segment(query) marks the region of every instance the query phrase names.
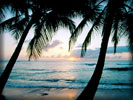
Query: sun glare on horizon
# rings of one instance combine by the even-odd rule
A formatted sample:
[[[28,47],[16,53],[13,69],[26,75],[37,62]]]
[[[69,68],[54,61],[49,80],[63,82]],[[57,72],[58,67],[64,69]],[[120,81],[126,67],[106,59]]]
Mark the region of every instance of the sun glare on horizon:
[[[68,60],[71,61],[75,61],[79,60],[79,58],[73,57],[69,57]]]

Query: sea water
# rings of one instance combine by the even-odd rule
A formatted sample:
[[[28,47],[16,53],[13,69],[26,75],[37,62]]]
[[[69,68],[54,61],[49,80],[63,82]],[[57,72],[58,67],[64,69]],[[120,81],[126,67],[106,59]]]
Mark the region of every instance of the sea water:
[[[15,64],[11,74],[6,85],[6,87],[16,87],[23,88],[23,87],[27,88],[31,87],[32,88],[84,88],[87,84],[91,77],[95,69],[96,63],[96,61],[28,61],[20,60],[15,63]],[[133,89],[133,80],[131,76],[132,76],[133,70],[133,63],[130,61],[113,61],[109,60],[111,61],[106,61],[105,64],[102,76],[98,88],[101,89]],[[9,61],[0,61],[1,69],[1,73],[8,62]]]

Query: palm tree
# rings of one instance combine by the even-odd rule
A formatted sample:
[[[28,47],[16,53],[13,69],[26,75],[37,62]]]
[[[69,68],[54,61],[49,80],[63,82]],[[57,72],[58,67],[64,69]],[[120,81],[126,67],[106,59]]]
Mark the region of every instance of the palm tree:
[[[101,20],[103,12],[102,9],[103,9],[102,7],[102,3],[106,1],[107,0],[95,0],[93,1],[89,1],[88,4],[88,8],[86,10],[88,11],[84,11],[83,18],[82,20],[75,30],[72,34],[69,41],[69,50],[71,50],[76,42],[78,37],[81,33],[83,29],[88,22],[91,23],[95,22],[94,23],[94,24],[91,28],[90,30],[92,30],[87,33],[90,34],[90,37],[95,27],[96,30],[97,28],[98,30],[98,28],[101,24]],[[88,43],[90,42],[90,39],[85,38],[87,39],[85,40],[89,40]],[[90,38],[89,36],[86,37]],[[88,45],[87,43],[86,46]]]
[[[8,19],[8,20],[1,21],[0,26],[0,33],[4,33],[2,32],[6,29],[10,29],[11,30],[13,34],[16,39],[19,39],[22,34],[21,34],[23,31],[25,27],[24,25],[27,25],[28,27],[29,29],[29,26],[27,24],[27,23],[29,19],[29,17],[27,15],[28,11],[26,10],[28,6],[26,1],[21,2],[20,0],[17,1],[13,0],[12,2],[9,0],[2,0],[1,2],[1,6],[2,8],[0,10],[3,15],[1,16],[5,17],[5,10],[6,12],[8,8],[15,16],[12,16],[14,17]],[[16,53],[14,53],[9,62],[7,65],[6,69],[5,70],[2,74],[0,78],[0,94],[2,94],[3,89],[8,78],[11,71],[10,71],[11,69],[10,68],[15,64],[13,63],[17,60],[14,58],[18,55],[16,55],[20,50],[18,48],[20,47],[17,47],[15,51],[16,52],[18,52]],[[22,41],[22,39],[19,40]],[[19,44],[20,46],[20,41]],[[27,29],[26,31],[28,31]],[[21,8],[22,7],[24,8]],[[21,43],[22,45],[22,42]]]
[[[18,57],[24,42],[27,35],[30,29],[33,27],[35,30],[34,36],[29,45],[27,50],[29,55],[29,59],[32,57],[36,58],[39,56],[40,56],[42,48],[48,44],[48,43],[51,39],[53,35],[52,33],[56,31],[59,27],[60,26],[68,28],[72,33],[75,28],[75,26],[73,22],[69,17],[72,17],[76,15],[75,12],[79,12],[80,14],[78,7],[75,8],[71,10],[67,8],[67,10],[65,7],[65,11],[62,10],[60,6],[51,6],[51,2],[46,2],[39,0],[40,1],[32,0],[27,0],[30,2],[25,1],[23,2],[24,1],[18,0],[20,1],[21,1],[19,4],[19,2],[14,4],[14,1],[6,5],[9,6],[10,6],[12,11],[16,13],[15,17],[13,17],[1,23],[0,24],[0,28],[4,30],[6,28],[12,30],[13,33],[16,39],[19,39],[19,42],[14,52],[5,69],[0,78],[0,94],[2,94],[2,92],[7,81],[14,65]],[[25,7],[27,8],[22,9],[21,7]],[[59,2],[55,3],[59,5]],[[20,4],[25,4],[23,6]],[[13,0],[16,2],[17,0]],[[29,13],[33,12],[32,13],[32,14]],[[79,4],[81,4],[80,2]],[[28,6],[25,6],[26,5]]]
[[[101,13],[102,14],[101,21],[103,20],[103,26],[102,35],[103,37],[100,50],[100,54],[99,55],[97,64],[94,72],[90,80],[85,88],[82,92],[77,99],[78,100],[83,100],[81,99],[86,98],[86,100],[93,100],[101,77],[103,71],[106,54],[107,49],[108,45],[109,38],[112,32],[113,36],[113,38],[112,40],[114,43],[114,52],[116,52],[116,47],[119,41],[121,35],[122,36],[126,36],[130,47],[131,53],[133,52],[133,30],[132,32],[131,27],[133,27],[132,21],[131,17],[133,17],[132,4],[132,2],[128,0],[116,0],[118,1],[113,0],[109,0],[107,3],[107,4]],[[84,56],[84,54],[86,51],[87,46],[90,41],[91,34],[93,30],[94,27],[98,25],[99,21],[98,21],[100,17],[96,17],[98,18],[94,23],[91,28],[88,35],[87,36],[82,46],[82,51],[81,56]],[[71,38],[72,40],[72,37]]]
[[[25,31],[24,31],[22,36],[18,44],[18,45],[15,50],[13,54],[6,67],[0,78],[0,93],[2,93],[4,87],[10,74],[13,67],[17,59],[18,55],[19,54],[22,47],[22,43],[23,44],[28,32],[31,27],[33,23],[33,20],[31,20],[26,27]]]
[[[59,14],[55,12],[50,12],[50,13],[42,17],[42,19],[41,19],[34,25],[35,29],[34,37],[33,37],[28,46],[27,51],[27,52],[29,56],[29,61],[32,57],[36,59],[37,58],[41,55],[41,52],[44,47],[48,45],[48,43],[52,40],[52,36],[53,37],[55,32],[61,27],[66,28],[70,30],[70,32],[74,32],[73,31],[75,28],[74,22],[69,18],[65,16],[56,16]]]

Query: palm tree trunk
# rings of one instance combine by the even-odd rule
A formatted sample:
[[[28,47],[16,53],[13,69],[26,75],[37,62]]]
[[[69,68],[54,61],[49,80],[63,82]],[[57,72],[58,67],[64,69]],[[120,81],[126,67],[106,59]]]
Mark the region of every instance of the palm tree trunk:
[[[109,38],[109,33],[108,36],[104,35],[101,46],[100,53],[98,60],[98,62],[96,66],[95,70],[88,84],[80,95],[77,99],[78,100],[83,100],[84,97],[84,100],[85,100],[86,97],[86,100],[93,100],[94,97],[97,90],[98,85],[101,78],[104,66],[105,58],[108,44]]]
[[[80,95],[77,99],[78,100],[83,100],[83,98],[86,98],[86,100],[93,100],[94,97],[97,90],[98,85],[101,78],[102,73],[104,65],[105,57],[108,43],[107,40],[105,41],[107,42],[102,42],[102,46],[100,50],[100,53],[97,65],[96,64],[96,68],[91,78],[91,79],[88,84]],[[108,37],[105,36],[103,39],[103,40],[107,39]]]
[[[5,69],[0,78],[0,95],[2,95],[3,90],[8,79],[11,73],[13,67],[18,57],[24,42],[24,40],[25,40],[30,28],[31,28],[32,24],[33,24],[33,20],[31,18],[31,21],[30,21],[22,35],[22,36],[14,52],[7,65]]]
[[[105,20],[106,20],[104,26],[103,31],[104,35],[103,33],[103,38],[102,40],[100,52],[97,64],[94,72],[89,82],[85,88],[77,99],[78,100],[93,100],[98,87],[99,82],[101,78],[104,66],[105,59],[106,55],[107,47],[108,47],[108,43],[111,32],[112,25],[113,19],[113,15],[111,12],[111,14],[107,16]]]

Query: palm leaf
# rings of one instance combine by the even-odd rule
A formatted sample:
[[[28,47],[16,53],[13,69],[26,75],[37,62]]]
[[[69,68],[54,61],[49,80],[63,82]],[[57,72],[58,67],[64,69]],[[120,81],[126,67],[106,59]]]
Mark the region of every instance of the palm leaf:
[[[69,32],[73,32],[75,29],[75,25],[73,21],[69,18],[64,16],[58,16],[51,14],[50,14],[44,18],[48,19],[47,21],[46,19],[45,26],[47,29],[48,30],[50,31],[48,32],[52,32],[50,33],[57,31],[59,25],[60,26],[66,28],[67,28],[71,31]]]
[[[81,56],[82,58],[85,54],[87,49],[87,47],[91,41],[91,35],[93,31],[94,25],[90,30],[88,34],[87,35],[87,36],[82,45]]]
[[[114,26],[113,24],[114,34],[112,40],[112,41],[114,44],[114,53],[116,53],[116,48],[119,41],[118,31],[119,29],[118,30],[119,26],[120,15],[122,14],[117,13],[116,18],[114,20]]]
[[[9,7],[10,3],[10,0],[0,0],[0,22],[2,22],[2,21],[5,17],[5,13]]]
[[[30,3],[28,3],[32,1],[26,0],[12,0],[12,1],[9,6],[11,6],[11,10],[10,8],[11,13],[15,15],[16,16],[21,15],[19,14],[24,15],[26,15],[27,16],[29,12],[29,9],[32,9],[30,8],[29,7]]]
[[[15,23],[11,26],[10,27],[10,31],[12,31],[12,34],[17,41],[20,37],[21,37],[26,25],[27,25],[28,21],[29,21],[29,17],[25,17],[27,18],[24,18]]]
[[[85,17],[77,27],[74,32],[73,31],[69,40],[69,52],[71,50],[76,42],[78,37],[81,33],[84,27],[85,26],[88,19],[86,16],[86,19]]]
[[[36,26],[35,31],[35,35],[34,37],[29,44],[27,51],[29,56],[29,61],[32,57],[36,59],[37,57],[41,55],[42,49],[47,46],[50,41],[51,41],[54,34],[58,29],[60,27],[65,27],[69,29],[71,31],[73,31],[75,28],[74,22],[68,18],[66,17],[62,17],[49,14],[50,15],[46,15],[40,22],[42,23],[37,22],[35,26]]]
[[[77,27],[73,33],[72,34],[69,40],[69,51],[72,49],[76,42],[78,37],[81,33],[83,29],[87,22],[88,21],[94,21],[96,19],[97,15],[97,12],[98,14],[101,10],[99,8],[100,4],[106,0],[95,0],[92,2],[88,2],[90,3],[88,8],[88,12],[86,12],[84,16],[85,16],[81,22]]]
[[[127,17],[126,25],[127,27],[127,35],[126,33],[128,40],[128,41],[130,48],[130,49],[133,54],[133,31],[132,27],[133,29],[133,23],[132,25],[133,20],[132,17],[133,19],[133,14],[131,13],[132,14],[128,14]]]
[[[133,53],[133,33],[132,35],[133,31],[132,29],[133,25],[132,23],[133,21],[132,17],[133,19],[133,13],[131,9],[128,9],[123,15],[123,19],[121,21],[121,25],[120,29],[123,30],[121,32],[122,34],[120,35],[126,37],[129,45],[129,50],[130,48],[131,53]]]
[[[27,52],[29,56],[29,60],[30,60],[32,56],[34,59],[37,59],[38,56],[40,56],[42,47],[44,46],[45,42],[45,38],[43,38],[43,36],[41,32],[43,32],[41,30],[43,26],[43,24],[45,20],[43,20],[40,24],[39,19],[35,24],[34,26],[35,28],[34,36],[32,40],[30,42],[27,49]]]
[[[103,9],[103,10],[98,17],[98,19],[97,17],[94,23],[88,33],[82,45],[81,53],[81,57],[84,57],[87,49],[87,46],[90,44],[91,40],[91,36],[93,32],[94,28],[95,30],[99,30],[99,29],[102,23],[101,22],[103,13],[105,9]]]
[[[0,34],[3,33],[4,30],[10,29],[10,27],[17,19],[18,21],[18,19],[20,16],[15,17],[17,16],[10,18],[0,23]]]
[[[5,16],[4,13],[2,9],[0,9],[0,24]]]

